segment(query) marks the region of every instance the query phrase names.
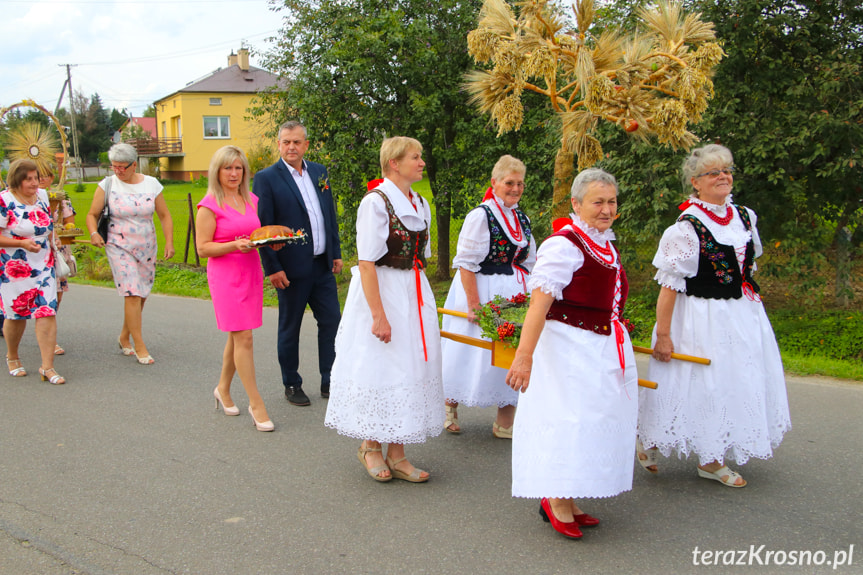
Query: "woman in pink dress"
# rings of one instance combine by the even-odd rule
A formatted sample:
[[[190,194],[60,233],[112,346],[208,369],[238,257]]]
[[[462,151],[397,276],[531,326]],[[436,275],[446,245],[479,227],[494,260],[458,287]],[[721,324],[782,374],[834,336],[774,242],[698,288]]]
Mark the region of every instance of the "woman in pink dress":
[[[164,258],[167,260],[174,256],[172,220],[159,181],[152,177],[137,173],[137,150],[129,144],[121,143],[112,146],[108,153],[114,175],[104,179],[97,187],[86,219],[92,245],[96,247],[104,247],[118,292],[124,299],[124,321],[118,340],[119,347],[124,355],[135,356],[139,364],[148,365],[155,363],[142,337],[142,310],[154,283],[158,247],[153,216],[158,214],[164,237]],[[110,219],[106,243],[96,230],[98,218],[104,208],[106,189],[110,190],[108,196]]]
[[[258,198],[249,191],[250,171],[248,162],[242,150],[234,146],[225,146],[217,151],[211,161],[208,174],[209,185],[207,194],[198,205],[196,246],[200,257],[207,257],[207,276],[218,329],[228,332],[219,382],[214,391],[216,410],[221,405],[225,415],[239,415],[240,411],[229,395],[233,375],[237,372],[249,398],[249,412],[258,431],[271,431],[275,428],[268,416],[264,403],[257,388],[253,354],[253,329],[262,326],[263,288],[263,273],[259,256],[249,238],[252,231],[261,226],[257,211]]]

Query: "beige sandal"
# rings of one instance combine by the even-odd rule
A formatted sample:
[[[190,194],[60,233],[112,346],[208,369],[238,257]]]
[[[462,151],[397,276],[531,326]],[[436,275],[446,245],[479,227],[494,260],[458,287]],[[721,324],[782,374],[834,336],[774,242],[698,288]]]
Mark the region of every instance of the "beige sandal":
[[[697,468],[699,477],[705,478],[717,481],[729,487],[738,488],[746,487],[747,483],[740,474],[724,465],[722,467],[713,472],[706,471],[699,466]],[[742,484],[737,484],[736,482],[738,478],[742,480]]]
[[[378,474],[390,468],[386,465],[382,465],[371,468],[365,459],[365,455],[370,452],[380,452],[383,450],[379,447],[375,448],[368,448],[361,445],[358,450],[358,458],[370,476],[375,480],[381,482],[390,482],[393,478],[392,474],[389,476],[383,477]]]
[[[458,426],[458,419],[457,406],[453,406],[445,404],[446,419],[444,425],[444,429],[448,432],[454,434],[460,434],[461,432],[460,427],[456,429],[451,429],[451,426],[454,425]]]
[[[639,437],[636,441],[636,451],[639,464],[647,471],[652,474],[658,474],[658,460],[657,456],[658,450],[656,447],[649,449],[645,449]]]
[[[390,469],[393,477],[410,482],[417,483],[427,482],[430,478],[430,474],[422,478],[421,473],[427,473],[425,471],[415,467],[413,471],[409,474],[399,470],[394,466],[406,460],[405,456],[393,462],[388,456],[386,462]]]
[[[511,440],[513,437],[513,425],[507,428],[501,427],[497,422],[493,422],[493,433],[494,437],[503,439],[507,439]]]

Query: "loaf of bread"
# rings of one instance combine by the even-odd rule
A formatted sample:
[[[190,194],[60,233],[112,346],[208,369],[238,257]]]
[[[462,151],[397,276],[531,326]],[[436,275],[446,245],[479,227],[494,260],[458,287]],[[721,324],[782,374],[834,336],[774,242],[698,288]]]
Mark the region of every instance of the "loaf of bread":
[[[277,238],[289,238],[294,236],[294,233],[292,229],[288,227],[276,225],[270,225],[258,228],[253,231],[250,237],[252,242]]]

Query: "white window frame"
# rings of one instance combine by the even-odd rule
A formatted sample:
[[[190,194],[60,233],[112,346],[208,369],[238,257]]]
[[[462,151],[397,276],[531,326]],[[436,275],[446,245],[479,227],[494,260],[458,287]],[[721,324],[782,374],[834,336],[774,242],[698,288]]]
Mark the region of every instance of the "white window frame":
[[[203,129],[204,139],[230,139],[230,116],[203,116]],[[208,120],[216,120],[216,125],[217,135],[208,135],[207,130],[207,124]]]

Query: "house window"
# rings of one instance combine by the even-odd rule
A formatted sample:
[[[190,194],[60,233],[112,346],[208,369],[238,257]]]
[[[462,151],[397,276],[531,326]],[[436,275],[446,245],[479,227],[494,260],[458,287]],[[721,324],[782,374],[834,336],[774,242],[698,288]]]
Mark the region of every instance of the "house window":
[[[221,106],[222,104],[222,99],[219,97],[213,97],[209,98],[209,104],[212,106]]]
[[[206,116],[203,118],[204,124],[204,139],[230,139],[229,117],[225,116]]]

